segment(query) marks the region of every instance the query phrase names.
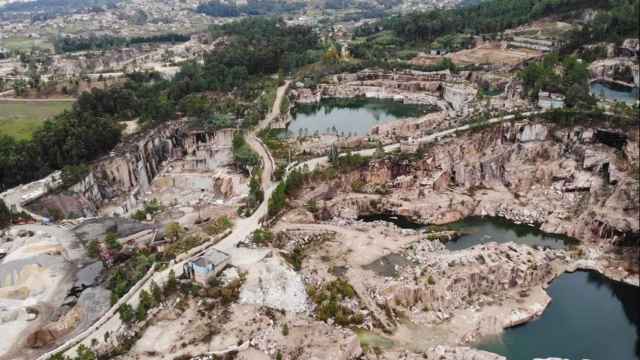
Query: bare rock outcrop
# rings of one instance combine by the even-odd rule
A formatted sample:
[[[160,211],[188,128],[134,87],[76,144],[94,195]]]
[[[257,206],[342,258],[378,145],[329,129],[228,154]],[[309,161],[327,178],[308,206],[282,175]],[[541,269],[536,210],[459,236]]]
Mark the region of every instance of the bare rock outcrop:
[[[638,128],[632,128],[626,135],[618,131],[580,127],[559,127],[543,123],[523,122],[512,124],[507,123],[444,140],[428,148],[420,158],[410,161],[405,158],[390,156],[370,162],[369,166],[346,175],[336,185],[346,192],[352,192],[351,186],[357,179],[367,184],[358,191],[368,194],[359,195],[347,194],[339,196],[323,205],[335,216],[353,218],[363,214],[378,212],[394,213],[408,216],[423,223],[440,224],[455,221],[470,215],[502,216],[515,221],[539,226],[544,231],[564,234],[586,241],[605,240],[612,243],[637,239],[640,234],[640,197],[637,190],[639,186],[636,174],[638,166]],[[384,194],[384,199],[378,199],[375,194]]]

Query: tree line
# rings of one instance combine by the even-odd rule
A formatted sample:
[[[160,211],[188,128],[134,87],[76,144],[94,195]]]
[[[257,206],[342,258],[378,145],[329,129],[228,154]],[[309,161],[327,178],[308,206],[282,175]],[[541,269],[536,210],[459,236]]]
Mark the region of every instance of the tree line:
[[[102,50],[146,43],[180,43],[190,41],[190,35],[171,33],[157,35],[149,36],[127,37],[121,37],[109,35],[98,36],[78,37],[74,37],[66,36],[57,38],[54,43],[54,50],[58,53],[94,50]]]
[[[489,0],[473,5],[452,9],[440,9],[424,12],[412,12],[387,18],[381,21],[359,27],[355,32],[356,36],[369,36],[384,30],[391,30],[402,40],[408,42],[430,42],[443,35],[460,33],[479,34],[497,33],[547,16],[574,13],[580,10],[589,8],[596,9],[608,9],[614,7],[620,2],[636,1],[638,0]]]

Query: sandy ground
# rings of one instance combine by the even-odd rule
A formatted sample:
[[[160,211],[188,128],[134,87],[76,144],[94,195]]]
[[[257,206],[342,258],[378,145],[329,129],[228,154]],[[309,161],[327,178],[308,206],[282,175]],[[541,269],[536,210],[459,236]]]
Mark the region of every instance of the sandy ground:
[[[339,224],[305,224],[280,222],[274,227],[273,232],[289,230],[333,231],[337,234],[334,240],[323,244],[321,249],[308,255],[311,259],[329,258],[332,266],[365,266],[384,256],[398,251],[410,243],[419,239],[421,235],[409,232],[405,235],[400,234],[394,224],[378,224],[370,223],[347,226]]]
[[[447,55],[454,63],[461,64],[488,64],[513,66],[525,61],[542,55],[542,52],[528,49],[504,49],[490,45],[488,46],[479,47],[464,50]]]
[[[56,226],[30,225],[13,226],[0,245],[9,252],[0,264],[0,333],[4,334],[0,339],[0,359],[7,355],[13,347],[29,333],[48,320],[50,314],[45,311],[54,310],[61,305],[73,283],[73,275],[77,269],[75,264],[82,260],[86,253],[70,231]],[[29,321],[26,309],[34,306],[45,312],[41,312],[36,320]],[[18,237],[17,232],[21,230],[34,231],[34,236]],[[12,241],[6,242],[10,237]]]
[[[410,61],[412,64],[425,66],[437,64],[445,58],[450,58],[454,63],[463,65],[472,64],[485,64],[498,65],[515,66],[525,61],[542,55],[543,53],[535,50],[520,48],[522,49],[514,49],[502,48],[497,44],[487,44],[471,49],[467,49],[441,56],[435,56],[423,54],[417,56]]]

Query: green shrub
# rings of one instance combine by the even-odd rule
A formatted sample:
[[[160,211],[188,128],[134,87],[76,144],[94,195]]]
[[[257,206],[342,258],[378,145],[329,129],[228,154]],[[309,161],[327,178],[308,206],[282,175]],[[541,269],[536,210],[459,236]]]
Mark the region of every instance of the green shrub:
[[[133,309],[129,304],[126,303],[121,306],[120,307],[118,311],[120,316],[120,318],[124,323],[128,323],[132,322],[136,315]]]
[[[351,183],[351,188],[353,192],[362,192],[363,189],[366,184],[363,180],[357,179]]]
[[[213,236],[217,235],[222,233],[233,226],[233,222],[226,216],[221,216],[211,223],[206,226],[204,230],[208,235]]]
[[[89,256],[92,258],[98,258],[99,254],[99,245],[97,240],[92,240],[88,243],[87,248],[88,257]]]
[[[85,164],[79,164],[77,165],[67,165],[62,168],[61,175],[62,187],[66,189],[72,186],[86,178],[89,173],[89,167]]]
[[[118,240],[118,236],[116,233],[112,232],[108,232],[105,237],[104,242],[107,247],[111,250],[120,250],[122,247]]]
[[[252,238],[253,242],[259,245],[266,245],[272,241],[273,239],[273,233],[268,229],[264,229],[260,228],[260,229],[255,230],[252,235]]]

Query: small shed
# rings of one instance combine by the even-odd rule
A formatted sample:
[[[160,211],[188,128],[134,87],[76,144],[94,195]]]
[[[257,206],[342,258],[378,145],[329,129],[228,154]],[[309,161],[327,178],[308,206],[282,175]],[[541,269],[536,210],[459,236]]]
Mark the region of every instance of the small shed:
[[[192,261],[185,264],[184,267],[184,272],[187,276],[189,278],[207,287],[208,280],[211,276],[215,276],[221,272],[230,262],[230,257],[228,254],[216,249],[209,249],[201,256]]]

